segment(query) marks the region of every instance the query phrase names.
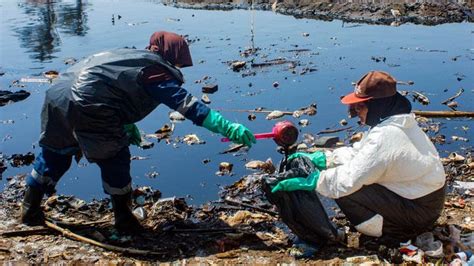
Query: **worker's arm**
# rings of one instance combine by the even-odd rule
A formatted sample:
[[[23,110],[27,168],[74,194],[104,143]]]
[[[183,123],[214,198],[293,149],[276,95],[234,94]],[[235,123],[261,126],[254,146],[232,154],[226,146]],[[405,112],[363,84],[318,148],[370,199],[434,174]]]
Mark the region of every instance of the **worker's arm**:
[[[349,195],[358,190],[363,186],[375,183],[383,174],[388,167],[387,163],[388,155],[384,152],[382,147],[383,143],[382,133],[380,129],[374,128],[360,144],[360,149],[349,150],[354,153],[351,159],[341,165],[321,171],[316,190],[324,196],[332,198],[338,198]]]
[[[195,97],[194,97],[183,88],[177,80],[169,80],[163,82],[151,84],[146,87],[149,93],[158,101],[179,112],[194,123],[216,133],[219,133],[228,138],[235,143],[244,144],[250,147],[255,142],[255,138],[251,132],[243,125],[236,123],[232,123],[226,119],[216,111],[212,110],[202,103]]]
[[[186,89],[182,88],[179,81],[174,79],[150,84],[145,87],[152,97],[159,102],[164,104],[170,108],[177,111],[197,125],[202,126],[203,121],[207,116],[210,110],[206,105],[201,102],[195,97],[190,94]]]

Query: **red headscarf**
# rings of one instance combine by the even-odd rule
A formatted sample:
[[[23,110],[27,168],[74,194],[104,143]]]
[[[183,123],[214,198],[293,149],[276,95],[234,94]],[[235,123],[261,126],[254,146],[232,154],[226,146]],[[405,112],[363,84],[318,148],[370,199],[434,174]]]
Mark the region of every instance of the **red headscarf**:
[[[152,34],[150,38],[149,46],[147,46],[147,49],[153,52],[160,54],[164,59],[168,61],[175,66],[184,67],[192,66],[193,64],[188,45],[185,39],[179,35],[170,32],[160,31]]]

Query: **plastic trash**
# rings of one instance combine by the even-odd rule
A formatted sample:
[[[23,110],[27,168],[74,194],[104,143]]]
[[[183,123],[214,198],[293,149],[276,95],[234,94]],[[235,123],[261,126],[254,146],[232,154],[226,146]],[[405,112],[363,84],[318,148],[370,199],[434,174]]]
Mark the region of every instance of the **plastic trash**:
[[[416,246],[417,246],[424,251],[427,256],[438,258],[443,256],[443,246],[442,242],[434,240],[434,236],[431,232],[427,232],[418,236],[416,240]]]

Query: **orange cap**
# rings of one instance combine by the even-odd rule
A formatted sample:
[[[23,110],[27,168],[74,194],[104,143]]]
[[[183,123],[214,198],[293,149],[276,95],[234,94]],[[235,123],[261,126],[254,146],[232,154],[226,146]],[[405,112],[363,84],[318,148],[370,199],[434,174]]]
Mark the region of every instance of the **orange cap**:
[[[392,76],[385,72],[379,71],[371,71],[366,74],[359,80],[355,86],[354,92],[344,96],[341,100],[342,103],[347,105],[366,101],[372,99],[389,97],[396,94],[396,80]]]

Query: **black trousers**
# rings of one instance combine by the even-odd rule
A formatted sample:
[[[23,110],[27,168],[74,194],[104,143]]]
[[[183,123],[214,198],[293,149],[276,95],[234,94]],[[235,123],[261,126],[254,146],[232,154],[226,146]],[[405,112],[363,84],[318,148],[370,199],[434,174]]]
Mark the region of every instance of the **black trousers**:
[[[341,198],[335,200],[342,211],[353,225],[357,225],[368,220],[377,214],[383,216],[383,235],[388,235],[393,237],[402,238],[411,237],[425,231],[432,226],[439,217],[444,206],[445,194],[445,187],[420,198],[412,200],[404,198],[393,192],[383,186],[376,184],[365,186],[356,192]]]

